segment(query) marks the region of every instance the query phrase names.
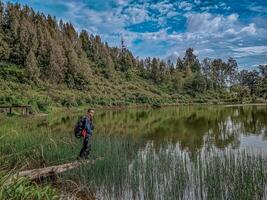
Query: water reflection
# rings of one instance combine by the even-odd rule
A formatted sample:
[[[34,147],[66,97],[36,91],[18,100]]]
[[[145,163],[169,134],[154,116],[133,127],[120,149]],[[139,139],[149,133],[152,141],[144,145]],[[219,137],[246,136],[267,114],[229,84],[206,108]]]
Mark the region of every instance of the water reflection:
[[[159,146],[164,142],[175,144],[179,144],[181,149],[191,152],[195,152],[204,148],[213,148],[224,149],[228,147],[236,149],[240,148],[245,145],[241,144],[246,142],[246,147],[261,148],[267,149],[267,106],[239,106],[235,107],[215,106],[183,106],[179,107],[171,107],[159,109],[135,109],[115,111],[97,111],[95,121],[96,125],[95,134],[108,135],[132,136],[136,139],[142,139],[153,142],[155,146]],[[79,116],[64,116],[60,120],[56,120],[49,126],[58,130],[59,126],[63,129],[71,129],[78,117]],[[250,139],[253,135],[253,140]]]
[[[160,144],[164,141],[172,143],[179,143],[182,150],[187,150],[193,152],[204,148],[215,147],[221,149],[228,147],[235,148],[235,149],[240,148],[241,143],[247,140],[251,134],[261,142],[260,148],[267,148],[267,127],[267,106],[251,106],[235,107],[213,106],[189,106],[187,107],[175,107],[158,109],[118,111],[114,112],[109,111],[104,114],[99,115],[96,119],[97,127],[96,131],[100,134],[104,134],[108,135],[113,134],[128,135],[132,135],[136,138],[143,138],[147,140],[153,140],[155,145]],[[252,147],[257,147],[257,143],[253,143]]]

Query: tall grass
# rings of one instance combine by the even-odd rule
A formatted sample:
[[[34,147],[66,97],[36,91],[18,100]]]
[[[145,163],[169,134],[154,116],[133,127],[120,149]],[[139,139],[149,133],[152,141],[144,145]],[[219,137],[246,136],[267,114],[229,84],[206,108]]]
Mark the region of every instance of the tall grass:
[[[8,175],[6,175],[0,174],[0,199],[3,200],[55,200],[60,198],[57,191],[50,186],[40,186],[34,183],[30,182],[27,178],[23,177],[18,178],[14,176],[13,178]]]
[[[264,159],[264,155],[260,152],[241,150],[236,151],[232,150],[220,151],[213,150],[211,151],[203,150],[192,157],[189,153],[184,152],[176,145],[164,145],[157,149],[154,147],[153,143],[149,143],[140,149],[136,148],[135,141],[125,139],[121,140],[117,138],[111,138],[107,140],[98,138],[96,149],[101,148],[104,160],[99,162],[95,165],[82,166],[81,168],[69,172],[60,177],[63,179],[75,179],[82,185],[88,188],[88,193],[94,193],[98,199],[223,199],[263,199],[267,198],[267,171],[265,167],[267,162]]]

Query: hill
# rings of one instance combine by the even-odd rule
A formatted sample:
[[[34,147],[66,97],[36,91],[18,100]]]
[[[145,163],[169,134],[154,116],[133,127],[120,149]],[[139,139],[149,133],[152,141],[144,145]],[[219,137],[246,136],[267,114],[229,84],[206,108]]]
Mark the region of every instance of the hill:
[[[259,97],[266,98],[266,66],[260,66],[260,71],[255,70],[251,72],[244,70],[240,73],[236,62],[232,57],[225,61],[218,59],[211,60],[207,58],[200,62],[191,47],[187,49],[183,58],[178,58],[177,62],[165,61],[158,58],[146,58],[142,59],[135,57],[125,45],[122,38],[120,47],[111,47],[106,43],[101,41],[100,36],[87,33],[86,31],[77,32],[71,23],[66,23],[51,16],[36,12],[30,7],[10,3],[4,4],[0,2],[0,104],[32,104],[36,110],[45,111],[52,106],[107,105],[152,104],[170,104],[200,102],[225,103],[252,101]]]

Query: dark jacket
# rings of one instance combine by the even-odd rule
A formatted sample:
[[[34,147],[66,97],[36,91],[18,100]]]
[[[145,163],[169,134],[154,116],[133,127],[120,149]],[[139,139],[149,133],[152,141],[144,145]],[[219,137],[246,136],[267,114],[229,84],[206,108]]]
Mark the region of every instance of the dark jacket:
[[[89,134],[91,136],[92,136],[94,127],[92,121],[93,120],[91,120],[87,117],[86,116],[85,121],[84,127],[88,135]]]

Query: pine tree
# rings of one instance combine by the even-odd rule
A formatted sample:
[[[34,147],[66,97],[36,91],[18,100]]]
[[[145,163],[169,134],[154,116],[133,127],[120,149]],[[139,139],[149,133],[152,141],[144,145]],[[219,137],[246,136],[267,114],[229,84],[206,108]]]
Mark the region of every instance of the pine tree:
[[[46,73],[51,83],[56,83],[56,84],[65,82],[64,81],[65,73],[65,65],[66,59],[63,54],[64,50],[58,45],[54,43],[56,42],[52,42],[51,45],[50,57],[49,58],[49,63],[47,67]]]
[[[158,83],[160,79],[159,74],[159,59],[155,58],[152,59],[151,68],[151,73],[150,75],[152,80],[156,83]]]
[[[202,62],[201,67],[201,71],[203,75],[205,78],[207,86],[207,89],[213,89],[213,87],[212,80],[213,82],[212,76],[212,72],[211,59],[207,58],[205,58]]]
[[[79,36],[79,39],[81,42],[83,50],[87,53],[85,54],[89,55],[90,53],[90,39],[88,33],[84,30],[83,29]]]
[[[176,63],[176,69],[180,71],[184,71],[185,68],[184,67],[183,61],[178,57]]]
[[[190,71],[195,72],[199,72],[200,70],[200,65],[198,60],[196,56],[193,52],[194,51],[193,48],[188,48],[186,51],[185,55],[183,59],[185,67],[186,67],[186,71],[190,73]]]
[[[9,60],[10,50],[9,46],[6,40],[7,38],[7,34],[6,34],[4,29],[5,23],[6,17],[5,19],[4,10],[4,5],[0,0],[0,61],[3,60]]]
[[[232,85],[236,83],[237,83],[237,70],[238,66],[236,60],[230,57],[227,62],[226,67],[226,77],[223,77],[227,79],[227,83],[228,81],[230,85]]]
[[[267,99],[267,65],[261,65],[258,67],[260,72],[261,78],[261,84],[262,92],[261,90],[262,96],[266,101]]]
[[[37,82],[39,78],[40,74],[40,69],[39,71],[38,65],[35,54],[34,53],[31,48],[26,58],[25,65],[24,64],[25,68],[26,74],[29,80],[32,81]]]
[[[11,51],[7,42],[6,41],[6,34],[4,32],[3,27],[2,29],[3,25],[2,26],[3,22],[1,20],[2,15],[0,11],[0,61],[1,60],[9,60],[10,52]],[[0,9],[1,11],[1,3],[0,5]]]
[[[36,50],[37,46],[36,30],[30,20],[30,18],[29,16],[31,15],[30,10],[28,7],[24,7],[24,8],[21,12],[23,13],[20,20],[20,25],[18,31],[18,44],[17,57],[18,55],[17,62],[19,63],[23,63],[27,55],[27,51],[28,53],[31,48],[34,52]]]
[[[20,24],[19,22],[20,18],[20,6],[19,4],[15,4],[7,3],[5,11],[4,24],[3,26],[5,31],[4,36],[5,34],[5,40],[8,45],[10,48],[9,61],[14,62],[12,63],[22,64],[19,55],[19,50],[18,35],[18,31]]]

